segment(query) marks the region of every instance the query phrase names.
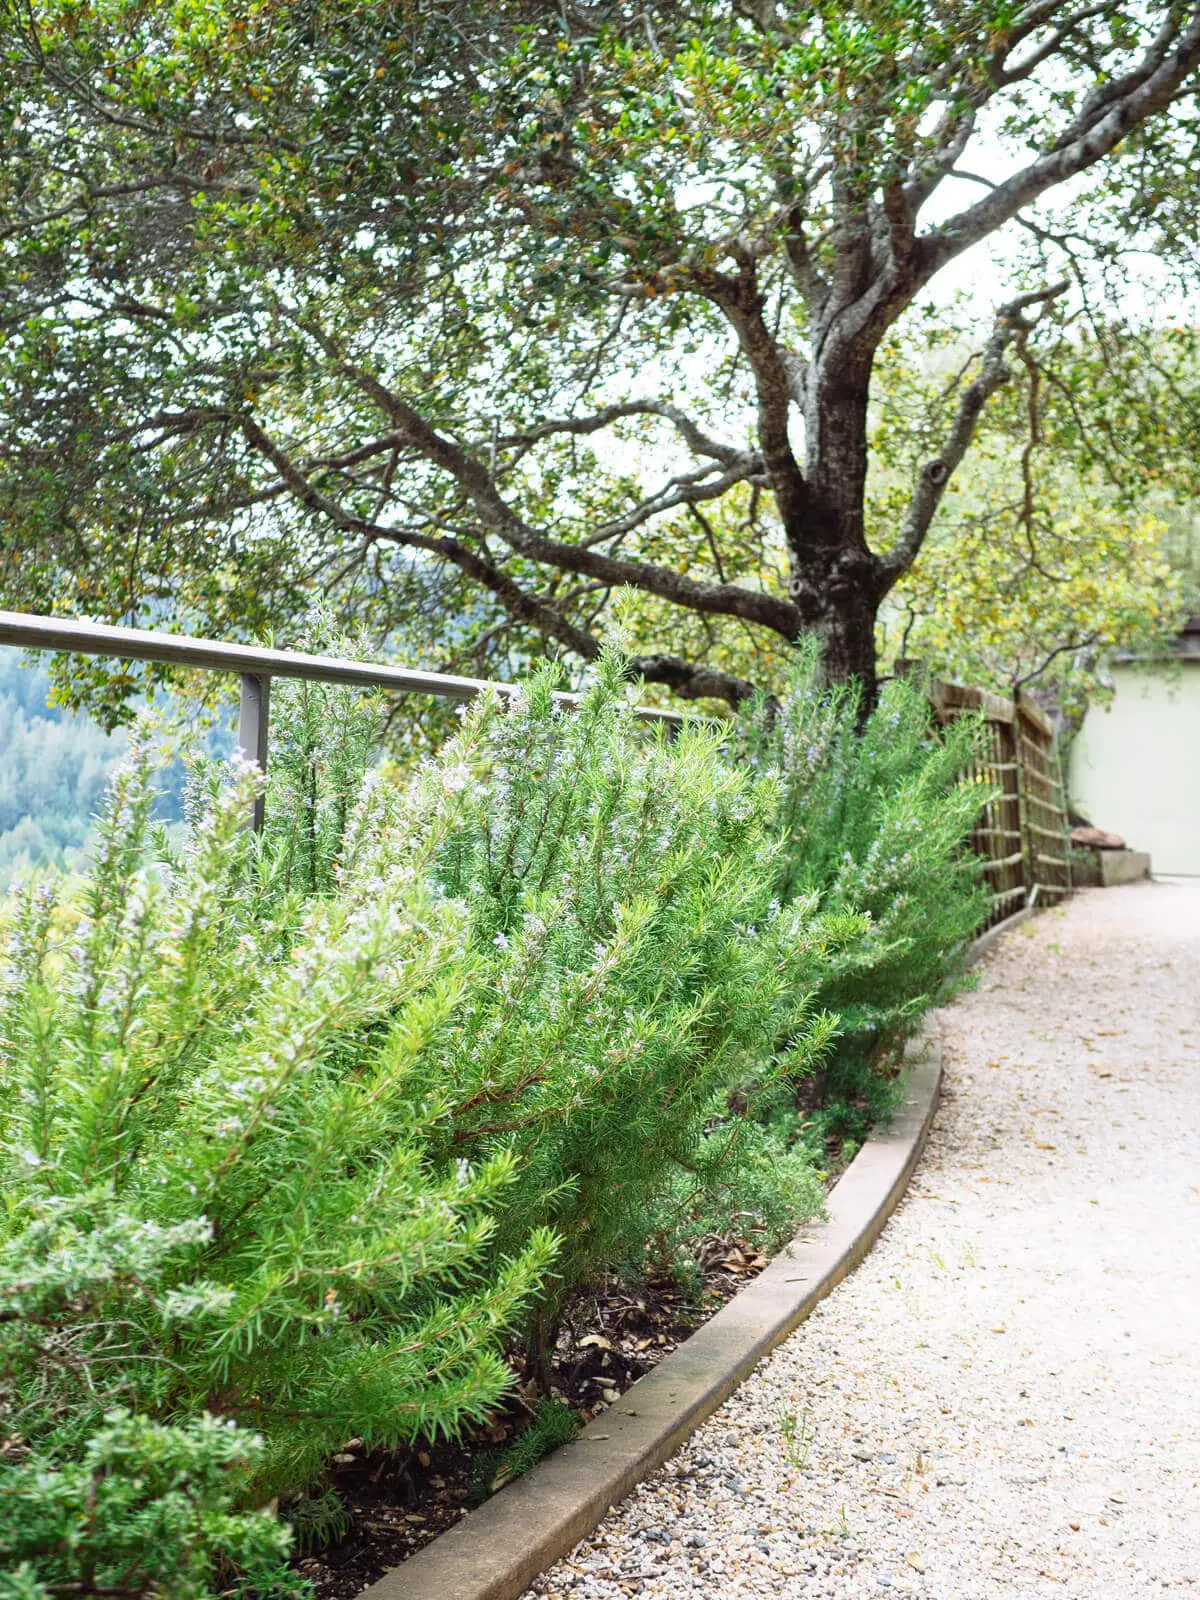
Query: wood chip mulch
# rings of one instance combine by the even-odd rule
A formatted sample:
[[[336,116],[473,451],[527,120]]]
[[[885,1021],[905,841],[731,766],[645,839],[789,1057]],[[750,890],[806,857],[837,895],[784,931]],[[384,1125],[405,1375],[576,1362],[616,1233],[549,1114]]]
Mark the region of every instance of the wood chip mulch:
[[[337,1543],[296,1559],[295,1567],[313,1586],[319,1600],[350,1600],[391,1567],[401,1563],[462,1517],[487,1489],[481,1482],[480,1458],[503,1450],[528,1425],[540,1394],[535,1384],[518,1386],[509,1404],[484,1427],[455,1444],[418,1444],[400,1451],[371,1453],[353,1440],[332,1460],[329,1483],[352,1517],[351,1527]],[[695,1246],[703,1289],[690,1298],[666,1272],[634,1285],[613,1278],[582,1294],[571,1307],[555,1352],[550,1395],[569,1404],[586,1424],[682,1342],[764,1267],[767,1260],[751,1240],[731,1232],[704,1237]]]

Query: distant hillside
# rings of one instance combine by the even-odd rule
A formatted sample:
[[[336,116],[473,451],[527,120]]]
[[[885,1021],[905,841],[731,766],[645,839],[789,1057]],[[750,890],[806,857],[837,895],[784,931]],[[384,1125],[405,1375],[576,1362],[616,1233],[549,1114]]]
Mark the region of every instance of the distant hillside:
[[[32,868],[50,865],[73,869],[86,859],[88,839],[112,768],[126,751],[129,735],[122,729],[109,736],[85,715],[76,715],[48,704],[49,678],[41,664],[22,665],[17,650],[0,649],[0,888]],[[181,819],[185,770],[180,762],[164,771],[160,816],[167,822]]]

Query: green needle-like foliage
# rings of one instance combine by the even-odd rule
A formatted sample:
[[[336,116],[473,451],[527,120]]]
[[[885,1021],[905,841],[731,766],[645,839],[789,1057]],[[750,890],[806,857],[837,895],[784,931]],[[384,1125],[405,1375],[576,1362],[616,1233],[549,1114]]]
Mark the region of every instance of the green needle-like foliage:
[[[636,723],[621,659],[607,654],[577,709],[559,707],[547,668],[513,701],[478,700],[444,750],[405,776],[373,761],[379,709],[348,691],[283,685],[275,706],[278,750],[264,835],[245,826],[262,776],[239,763],[197,772],[185,846],[172,853],[151,823],[156,758],[140,738],[112,782],[92,869],[74,898],[49,880],[12,898],[0,982],[0,1542],[13,1570],[2,1600],[87,1591],[203,1600],[235,1569],[245,1594],[280,1586],[281,1525],[259,1509],[276,1497],[320,1502],[324,1462],[352,1436],[375,1448],[449,1435],[489,1415],[512,1382],[515,1352],[544,1377],[564,1306],[583,1283],[676,1246],[689,1219],[750,1203],[776,1238],[820,1193],[785,1134],[754,1119],[821,1063],[875,1062],[942,990],[978,910],[973,867],[961,848],[980,798],[958,781],[970,730],[934,739],[914,693],[897,687],[859,733],[852,699],[801,679],[778,712],[739,732],[697,721],[674,733]]]
[[[810,1004],[829,951],[862,934],[866,925],[854,913],[817,918],[811,896],[783,908],[774,896],[778,785],[735,766],[721,753],[721,729],[695,722],[673,736],[634,727],[618,658],[607,657],[577,713],[556,709],[545,676],[503,716],[486,707],[471,715],[464,738],[480,759],[467,781],[475,797],[439,859],[442,882],[471,908],[471,944],[481,972],[456,1025],[454,1076],[460,1099],[440,1125],[445,1146],[481,1161],[502,1150],[516,1154],[518,1175],[504,1197],[500,1235],[509,1247],[534,1218],[564,1237],[555,1275],[559,1295],[633,1253],[646,1237],[648,1208],[700,1154],[714,1094],[753,1075],[762,1082],[803,1072],[818,1058],[835,1030],[833,1020]],[[554,1324],[546,1291],[539,1300],[539,1338]]]
[[[469,980],[462,908],[437,891],[428,869],[454,813],[365,836],[335,895],[311,900],[298,924],[254,919],[263,898],[240,895],[254,852],[243,822],[259,778],[243,770],[220,791],[174,867],[154,867],[148,828],[151,760],[140,746],[115,780],[96,866],[79,905],[58,907],[45,889],[23,897],[9,939],[0,1125],[5,1270],[0,1278],[0,1342],[7,1436],[50,1466],[76,1461],[113,1405],[168,1420],[212,1411],[264,1436],[247,1492],[257,1501],[304,1486],[351,1433],[381,1446],[454,1430],[488,1413],[511,1381],[501,1340],[555,1255],[551,1235],[533,1224],[505,1254],[494,1249],[491,1207],[515,1174],[515,1157],[499,1149],[474,1165],[430,1163],[423,1101],[406,1089]]]
[[[78,1457],[53,1466],[40,1459],[0,1464],[0,1600],[47,1600],[56,1595],[170,1596],[172,1600],[207,1600],[220,1590],[213,1582],[213,1567],[236,1567],[242,1594],[270,1594],[291,1600],[306,1591],[282,1566],[289,1542],[285,1526],[266,1512],[239,1510],[235,1500],[261,1452],[261,1442],[236,1427],[207,1416],[172,1427],[114,1409],[86,1439]]]
[[[854,686],[821,686],[815,652],[800,652],[786,693],[777,705],[760,704],[740,725],[734,750],[752,768],[774,775],[779,785],[777,892],[785,904],[814,895],[823,913],[861,912],[870,919],[865,934],[832,953],[819,981],[818,1002],[839,1018],[838,1037],[825,1065],[827,1099],[864,1099],[866,1115],[849,1117],[856,1139],[889,1101],[888,1081],[875,1071],[917,1027],[927,1010],[948,998],[962,974],[961,957],[987,911],[979,861],[966,844],[989,791],[963,776],[977,753],[978,727],[969,717],[937,730],[925,694],[907,681],[891,681],[863,727]]]

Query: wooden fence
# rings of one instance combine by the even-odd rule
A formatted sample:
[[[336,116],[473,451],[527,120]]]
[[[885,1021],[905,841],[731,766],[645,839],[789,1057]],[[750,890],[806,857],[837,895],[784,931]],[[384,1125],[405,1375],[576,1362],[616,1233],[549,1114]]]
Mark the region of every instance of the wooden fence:
[[[983,808],[972,844],[985,860],[985,875],[991,891],[991,906],[984,928],[992,927],[1028,905],[1060,901],[1072,892],[1068,819],[1061,761],[1054,729],[1039,707],[1022,693],[1012,700],[984,690],[937,682],[930,686],[930,698],[940,722],[947,723],[968,711],[982,714],[986,731],[980,760],[967,773],[1000,792]]]

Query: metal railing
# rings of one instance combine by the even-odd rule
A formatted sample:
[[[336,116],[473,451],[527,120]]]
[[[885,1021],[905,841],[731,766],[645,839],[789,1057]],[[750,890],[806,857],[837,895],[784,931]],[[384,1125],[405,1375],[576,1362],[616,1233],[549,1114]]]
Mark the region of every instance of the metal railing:
[[[930,699],[940,720],[946,723],[965,711],[981,713],[986,724],[986,749],[971,773],[998,790],[978,823],[972,842],[984,859],[992,900],[989,925],[1039,898],[1061,899],[1073,889],[1066,835],[1069,830],[1059,756],[1052,726],[1024,694],[1011,701],[986,691],[940,682],[929,685]],[[431,695],[465,702],[489,689],[508,699],[521,692],[514,684],[472,678],[32,614],[0,611],[0,645],[152,662],[239,675],[241,686],[238,744],[244,756],[266,771],[272,678],[281,677]],[[638,707],[639,718],[678,726],[685,718],[676,711]],[[557,691],[554,699],[565,706],[577,705],[579,696]],[[263,824],[263,801],[255,804],[254,827]]]
[[[0,611],[0,643],[23,648],[155,662],[179,667],[237,674],[241,684],[238,745],[245,757],[267,770],[271,680],[280,677],[432,695],[465,702],[490,689],[509,699],[521,691],[513,684],[191,637],[18,612]],[[677,726],[684,720],[679,712],[639,706],[638,717]],[[578,703],[578,695],[556,691],[554,700],[569,707]],[[254,827],[260,827],[264,816],[261,798],[255,808]]]

